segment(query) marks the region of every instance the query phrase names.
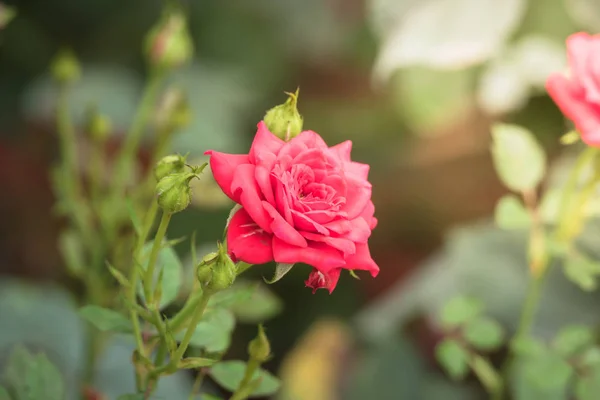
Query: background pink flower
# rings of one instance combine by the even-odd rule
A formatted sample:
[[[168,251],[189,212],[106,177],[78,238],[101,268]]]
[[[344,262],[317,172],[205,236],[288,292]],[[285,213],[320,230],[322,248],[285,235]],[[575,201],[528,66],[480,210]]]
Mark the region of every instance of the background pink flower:
[[[546,87],[548,92],[564,114],[575,123],[583,141],[590,146],[600,147],[600,35],[590,35],[586,33],[577,33],[570,36],[567,40],[569,70],[567,74],[557,73],[550,76],[547,81]]]
[[[371,185],[367,180],[369,165],[351,161],[350,156],[352,142],[347,141],[329,148],[321,137],[313,131],[304,131],[286,143],[268,131],[265,123],[261,121],[248,155],[238,155],[209,151],[211,166],[215,179],[226,195],[242,206],[231,219],[227,234],[228,251],[236,258],[255,265],[273,261],[280,263],[307,263],[315,268],[305,283],[314,289],[325,287],[331,292],[335,287],[342,269],[368,271],[375,277],[380,270],[371,257],[367,241],[377,223],[371,198]]]

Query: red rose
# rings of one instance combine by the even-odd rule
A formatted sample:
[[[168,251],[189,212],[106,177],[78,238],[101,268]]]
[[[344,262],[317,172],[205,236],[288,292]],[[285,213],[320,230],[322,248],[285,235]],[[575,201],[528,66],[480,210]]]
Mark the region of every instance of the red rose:
[[[371,185],[367,179],[369,165],[350,161],[351,142],[347,141],[329,148],[321,137],[313,131],[304,131],[287,143],[269,132],[264,122],[259,122],[257,132],[248,155],[238,155],[209,151],[211,168],[217,182],[226,195],[242,206],[231,219],[227,233],[228,251],[237,259],[253,264],[260,264],[273,261],[280,263],[306,263],[316,268],[305,283],[315,289],[323,287],[331,292],[335,287],[342,269],[355,270],[367,270],[375,277],[380,270],[371,257],[367,242],[372,230],[377,224],[371,199]]]
[[[590,146],[600,147],[600,35],[592,36],[586,33],[577,33],[570,36],[567,40],[567,45],[569,69],[568,74],[556,73],[549,77],[546,84],[547,91],[565,115],[574,122],[577,129],[580,133],[583,141]]]

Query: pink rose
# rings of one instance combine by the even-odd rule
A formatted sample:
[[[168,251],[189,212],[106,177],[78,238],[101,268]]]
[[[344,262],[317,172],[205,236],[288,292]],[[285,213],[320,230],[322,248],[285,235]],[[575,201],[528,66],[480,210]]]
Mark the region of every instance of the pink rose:
[[[369,165],[350,161],[351,142],[347,141],[329,148],[321,137],[313,131],[304,131],[288,142],[284,142],[269,131],[265,124],[261,121],[248,155],[238,155],[209,151],[211,168],[217,182],[226,195],[242,206],[231,219],[227,233],[228,251],[237,259],[252,264],[260,264],[272,261],[280,263],[305,263],[315,267],[305,284],[313,289],[326,288],[331,292],[335,287],[342,269],[355,270],[367,270],[375,277],[380,270],[371,257],[367,241],[377,223],[371,198],[372,189],[368,179]]]
[[[577,33],[570,36],[567,40],[569,70],[567,74],[557,73],[551,75],[548,79],[546,85],[547,91],[565,115],[573,121],[584,142],[591,146],[600,147],[600,35],[592,36],[586,33]]]

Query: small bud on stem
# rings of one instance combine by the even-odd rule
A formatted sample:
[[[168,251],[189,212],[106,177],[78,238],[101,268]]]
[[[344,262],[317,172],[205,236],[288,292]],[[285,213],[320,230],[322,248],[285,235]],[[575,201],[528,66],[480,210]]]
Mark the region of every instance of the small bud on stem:
[[[267,112],[264,117],[264,121],[268,129],[275,135],[283,140],[288,141],[299,134],[302,130],[303,124],[303,117],[298,113],[297,104],[299,93],[299,89],[297,89],[295,93],[286,93],[289,97],[285,103],[274,107]]]

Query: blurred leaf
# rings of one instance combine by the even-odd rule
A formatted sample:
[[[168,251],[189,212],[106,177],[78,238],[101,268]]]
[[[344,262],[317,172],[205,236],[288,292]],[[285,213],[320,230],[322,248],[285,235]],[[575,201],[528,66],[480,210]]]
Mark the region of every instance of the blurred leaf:
[[[444,368],[450,376],[451,378],[456,380],[464,378],[469,371],[469,364],[468,366],[469,355],[468,351],[462,347],[460,343],[452,339],[446,339],[437,345],[435,351],[437,360]]]
[[[600,348],[596,347],[591,347],[584,352],[581,356],[580,361],[583,366],[588,367],[596,367],[600,366]]]
[[[433,0],[415,4],[400,22],[395,30],[387,36],[376,64],[375,73],[381,79],[386,80],[395,69],[411,65],[428,65],[433,67],[455,69],[479,63],[493,56],[503,45],[517,26],[525,10],[526,2],[521,0],[511,0],[503,1],[500,6],[495,0]]]
[[[292,262],[292,264],[286,263],[276,263],[276,267],[275,272],[273,278],[269,280],[269,279],[264,278],[264,281],[269,284],[272,284],[278,281],[284,277],[291,269],[294,265]]]
[[[597,286],[597,276],[600,275],[600,262],[591,260],[581,255],[569,255],[565,261],[564,270],[566,277],[585,291],[593,291]]]
[[[283,303],[268,287],[260,283],[252,293],[250,297],[247,301],[238,302],[232,306],[231,310],[232,310],[238,320],[245,323],[260,323],[272,318],[281,312],[283,308]]]
[[[0,5],[0,29],[6,27],[6,26],[17,15],[15,8],[11,7],[8,6],[2,3]]]
[[[223,400],[223,398],[210,394],[202,394],[200,398],[202,400]]]
[[[161,288],[160,308],[164,308],[175,300],[182,284],[182,273],[183,267],[175,250],[171,247],[162,247],[159,252],[155,267],[155,285],[159,277],[162,273]],[[143,271],[147,270],[147,266],[153,245],[152,240],[144,245],[142,252],[142,258],[144,261],[142,264]],[[142,284],[140,283],[138,290],[140,297],[145,301]]]
[[[402,116],[412,130],[421,133],[436,132],[446,125],[455,121],[458,116],[473,106],[472,96],[473,90],[473,82],[475,71],[471,69],[451,70],[438,70],[420,67],[411,67],[403,70],[394,75],[392,82],[394,93],[394,100],[397,112]]]
[[[546,346],[540,341],[530,337],[526,337],[513,340],[511,347],[514,352],[519,355],[523,357],[533,357],[538,356],[542,354],[546,351]]]
[[[466,323],[472,320],[480,314],[483,310],[483,303],[477,299],[462,296],[451,299],[444,307],[441,312],[440,319],[443,326],[448,329],[451,329]]]
[[[5,379],[7,383],[14,391],[18,400],[36,400],[40,399],[49,400],[63,400],[64,396],[64,390],[63,379],[59,371],[48,359],[45,354],[41,353],[36,355],[32,354],[22,346],[17,346],[11,355],[5,373]]]
[[[600,29],[600,1],[596,0],[566,0],[567,9],[574,20],[586,29],[595,32]]]
[[[494,164],[497,172],[501,180],[508,188],[516,192],[521,192],[535,189],[544,176],[546,168],[546,156],[543,149],[531,132],[520,126],[504,124],[497,124],[492,127],[492,135],[493,139],[492,152]]]
[[[130,286],[130,282],[129,281],[123,274],[123,273],[115,268],[107,261],[107,267],[112,276],[117,280],[119,284],[126,288]]]
[[[134,227],[134,230],[138,236],[140,236],[142,231],[142,224],[137,214],[133,203],[131,199],[132,198],[127,198],[126,201],[127,210],[129,214],[129,217],[133,227]]]
[[[561,355],[566,358],[573,356],[582,350],[590,346],[594,343],[594,334],[590,327],[573,325],[563,328],[557,335],[553,342],[554,349]]]
[[[525,229],[529,227],[531,223],[531,218],[520,199],[514,195],[509,194],[502,197],[498,202],[495,209],[495,222],[500,228],[507,229]]]
[[[83,245],[79,234],[73,230],[66,230],[59,236],[59,246],[67,267],[69,271],[77,277],[86,266],[84,259]]]
[[[0,386],[0,400],[11,400],[11,399],[8,392],[4,387]]]
[[[496,349],[502,344],[504,337],[504,331],[502,327],[498,322],[486,317],[479,317],[465,324],[463,333],[466,340],[477,349],[485,351]]]
[[[125,332],[128,333],[132,331],[131,321],[125,316],[115,311],[97,306],[92,305],[88,305],[79,309],[79,314],[86,320],[92,324],[101,331]]]
[[[552,224],[556,222],[560,209],[561,202],[562,196],[562,191],[555,189],[550,189],[545,191],[542,198],[539,210],[543,221],[548,224]]]
[[[597,400],[600,392],[600,368],[596,367],[586,374],[586,375],[578,377],[575,384],[575,396],[577,400]]]
[[[251,298],[258,287],[258,283],[243,282],[237,281],[230,287],[214,294],[209,301],[209,306],[229,308],[241,303],[247,302]]]
[[[571,366],[557,354],[550,352],[546,352],[540,356],[527,360],[524,366],[524,373],[526,381],[533,386],[540,389],[553,389],[561,392],[565,390],[569,382],[570,377],[572,376],[573,370]]]
[[[246,363],[239,361],[225,361],[217,364],[210,369],[210,375],[216,382],[224,388],[230,391],[235,391],[242,379],[246,368]],[[256,390],[252,393],[251,397],[269,396],[276,392],[280,386],[279,380],[268,372],[259,368],[253,376],[253,379],[259,378],[262,379]]]
[[[119,400],[145,400],[145,395],[143,394],[123,394],[116,399]]]
[[[509,61],[500,59],[486,66],[480,78],[477,93],[478,102],[482,109],[493,115],[499,115],[520,109],[526,105],[530,95],[530,89],[521,74],[518,65]]]
[[[235,318],[231,312],[222,308],[214,308],[206,311],[202,319],[196,327],[190,343],[191,346],[200,347],[209,352],[220,352],[226,350],[230,344],[231,334],[235,325]],[[181,340],[186,332],[181,332],[176,335],[176,340]]]

